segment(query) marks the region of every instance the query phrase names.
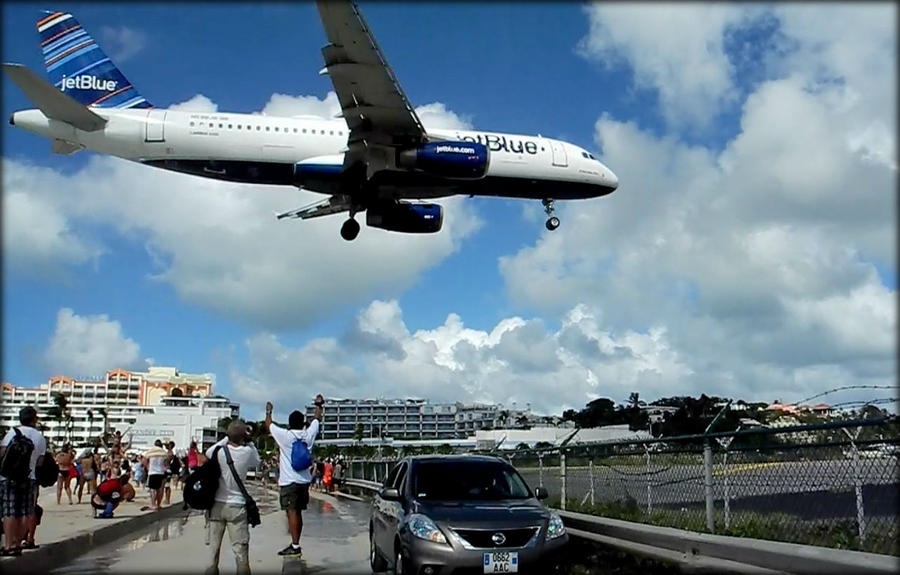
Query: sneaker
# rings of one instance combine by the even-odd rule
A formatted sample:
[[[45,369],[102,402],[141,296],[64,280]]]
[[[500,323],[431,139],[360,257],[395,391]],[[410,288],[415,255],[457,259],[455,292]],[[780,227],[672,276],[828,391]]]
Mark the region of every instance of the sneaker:
[[[301,548],[299,546],[294,548],[293,544],[289,544],[289,545],[277,553],[279,556],[288,557],[300,557],[302,554]]]

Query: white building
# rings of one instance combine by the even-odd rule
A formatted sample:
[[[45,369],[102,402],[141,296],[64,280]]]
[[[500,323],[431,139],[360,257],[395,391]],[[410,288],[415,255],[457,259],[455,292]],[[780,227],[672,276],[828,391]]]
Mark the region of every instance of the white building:
[[[216,397],[166,397],[161,400],[161,404],[154,407],[153,411],[136,416],[130,428],[123,434],[134,450],[147,450],[157,438],[165,442],[174,441],[178,450],[185,450],[193,440],[201,447],[207,447],[217,440],[218,423],[221,419],[230,417],[234,418],[239,417],[239,406],[231,402],[226,398]]]
[[[145,373],[115,369],[107,372],[103,378],[77,379],[58,375],[35,389],[0,383],[0,428],[5,429],[19,424],[18,413],[23,406],[30,405],[37,409],[46,436],[54,443],[69,442],[77,446],[91,443],[106,431],[127,431],[141,416],[154,414],[156,407],[162,404],[163,398],[175,395],[194,397],[210,396],[215,379],[213,374],[185,374],[172,367],[160,367],[152,366]],[[57,419],[51,415],[56,407],[55,396],[62,394],[66,399],[67,405],[64,417]]]
[[[482,429],[494,427],[501,411],[500,406],[483,404],[441,403],[430,404],[427,399],[358,399],[326,398],[321,440],[352,440],[359,425],[364,438],[391,438],[395,440],[440,440],[465,439]],[[307,405],[306,417],[313,417],[314,405]]]

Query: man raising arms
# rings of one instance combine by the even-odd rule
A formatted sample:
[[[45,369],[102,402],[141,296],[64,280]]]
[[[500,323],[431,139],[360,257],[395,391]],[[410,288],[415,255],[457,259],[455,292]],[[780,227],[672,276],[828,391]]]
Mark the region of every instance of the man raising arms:
[[[279,446],[279,471],[278,478],[280,490],[280,508],[286,512],[292,542],[277,554],[282,556],[298,557],[302,554],[299,542],[302,530],[302,511],[306,509],[309,501],[309,487],[312,480],[310,469],[295,470],[292,465],[292,448],[295,441],[305,441],[311,455],[314,442],[318,434],[323,411],[324,399],[320,393],[315,400],[314,418],[308,428],[304,429],[305,417],[301,411],[295,410],[289,415],[288,430],[272,423],[273,404],[267,401],[265,422],[266,428]]]

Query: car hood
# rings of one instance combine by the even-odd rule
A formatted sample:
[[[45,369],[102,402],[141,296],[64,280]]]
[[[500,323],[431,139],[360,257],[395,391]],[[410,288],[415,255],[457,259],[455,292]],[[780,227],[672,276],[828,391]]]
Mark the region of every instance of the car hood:
[[[534,499],[518,500],[466,501],[455,502],[443,501],[415,501],[412,507],[412,512],[424,514],[436,522],[457,527],[473,526],[492,527],[521,525],[525,524],[532,525],[540,524],[549,516],[549,512]]]

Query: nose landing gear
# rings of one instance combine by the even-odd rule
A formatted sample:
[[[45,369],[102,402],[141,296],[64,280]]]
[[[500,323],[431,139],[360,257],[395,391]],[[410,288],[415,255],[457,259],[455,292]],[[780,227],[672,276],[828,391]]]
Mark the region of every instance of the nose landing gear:
[[[552,215],[554,210],[553,205],[554,199],[545,199],[541,200],[548,218],[545,224],[546,228],[550,231],[556,230],[560,225],[560,220],[556,217]]]

